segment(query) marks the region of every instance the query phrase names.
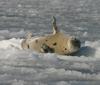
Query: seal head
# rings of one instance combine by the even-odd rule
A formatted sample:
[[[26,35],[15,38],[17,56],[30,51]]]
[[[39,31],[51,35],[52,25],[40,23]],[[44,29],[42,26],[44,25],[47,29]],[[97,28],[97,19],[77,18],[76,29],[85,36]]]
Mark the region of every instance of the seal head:
[[[77,52],[80,48],[81,47],[81,43],[80,40],[79,40],[75,38],[70,38],[68,41],[69,54]]]

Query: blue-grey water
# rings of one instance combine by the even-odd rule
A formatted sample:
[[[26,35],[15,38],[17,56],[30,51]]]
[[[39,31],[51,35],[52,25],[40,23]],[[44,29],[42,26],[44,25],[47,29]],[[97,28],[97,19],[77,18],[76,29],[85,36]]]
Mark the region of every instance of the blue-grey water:
[[[52,16],[54,16],[57,18],[57,22],[59,29],[63,30],[67,33],[71,33],[71,34],[75,35],[75,34],[83,38],[84,33],[88,32],[89,39],[91,40],[95,40],[100,38],[100,30],[99,32],[100,26],[100,1],[98,0],[62,0],[52,0],[54,1],[48,0],[0,0],[0,30],[7,30],[5,29],[12,31],[17,31],[22,29],[29,30],[33,31],[33,32],[37,33],[42,31],[43,33],[43,30],[47,32],[51,32],[51,28],[52,26],[51,22],[52,20]],[[88,38],[86,37],[85,37],[86,39]]]
[[[100,0],[0,0],[0,55],[0,85],[100,85],[100,32]],[[18,47],[20,47],[20,43],[22,39],[23,38],[24,38],[26,33],[30,31],[34,33],[32,34],[35,36],[51,33],[52,31],[52,16],[55,16],[57,20],[57,24],[59,29],[67,35],[75,36],[80,39],[83,47],[80,52],[79,55],[73,56],[65,56],[54,54],[41,54],[27,50],[28,51],[21,50],[11,46],[12,44]]]

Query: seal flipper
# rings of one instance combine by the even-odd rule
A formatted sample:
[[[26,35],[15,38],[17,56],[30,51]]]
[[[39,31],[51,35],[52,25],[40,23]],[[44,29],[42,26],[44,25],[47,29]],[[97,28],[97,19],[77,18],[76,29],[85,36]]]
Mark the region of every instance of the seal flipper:
[[[56,19],[53,15],[53,22],[52,20],[53,28],[53,34],[55,34],[59,32],[59,31],[56,24]]]
[[[44,44],[43,44],[41,48],[41,50],[45,53],[54,53],[54,49],[49,47],[48,45]]]

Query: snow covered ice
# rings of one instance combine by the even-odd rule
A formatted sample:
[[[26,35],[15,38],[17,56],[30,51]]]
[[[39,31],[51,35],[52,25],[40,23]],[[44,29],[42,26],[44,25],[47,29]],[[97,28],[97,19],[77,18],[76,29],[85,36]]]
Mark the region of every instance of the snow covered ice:
[[[0,85],[100,85],[100,23],[100,9],[100,5],[99,7],[100,1],[98,0],[52,0],[54,1],[48,0],[0,0]],[[51,17],[54,16],[57,18],[57,23],[60,30],[66,34],[78,37],[81,41],[82,45],[82,47],[78,53],[73,56],[70,56],[54,54],[46,53],[48,54],[39,53],[29,50],[23,50],[20,46],[20,44],[26,33],[30,31],[33,32],[33,36],[38,36],[50,33],[52,30],[51,21]]]
[[[80,54],[76,54],[76,56],[66,56],[54,54],[49,54],[51,53],[45,54],[38,53],[28,50],[22,50],[20,46],[20,43],[22,39],[12,38],[11,39],[5,40],[1,40],[0,43],[0,80],[0,84],[10,85],[8,84],[16,85],[47,85],[71,85],[75,84],[78,85],[79,83],[83,84],[84,83],[87,85],[97,83],[95,84],[99,85],[100,77],[100,56],[99,58],[100,52],[99,54],[100,46],[100,41],[91,42],[86,40],[84,48],[86,46],[87,48],[82,49]],[[94,54],[91,54],[92,48],[95,49],[92,51],[95,51]],[[92,47],[88,49],[87,49],[88,47]],[[88,80],[88,84],[87,82]]]

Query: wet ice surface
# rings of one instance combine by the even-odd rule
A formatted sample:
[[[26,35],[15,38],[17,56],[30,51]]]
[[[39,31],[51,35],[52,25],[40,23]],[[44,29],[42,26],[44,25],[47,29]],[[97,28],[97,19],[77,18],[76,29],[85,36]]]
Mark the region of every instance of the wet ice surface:
[[[100,9],[99,11],[100,5],[99,7],[100,1],[98,0],[52,0],[54,1],[48,0],[0,0],[0,85],[99,85],[100,83],[100,30]],[[30,50],[22,50],[20,46],[20,44],[25,35],[28,31],[32,31],[34,36],[42,35],[46,33],[46,34],[52,32],[51,27],[52,29],[51,22],[51,18],[52,16],[56,16],[59,29],[66,34],[78,37],[81,41],[82,43],[82,47],[78,53],[73,56],[66,56],[54,54],[49,54],[51,53],[45,54],[37,53]]]

